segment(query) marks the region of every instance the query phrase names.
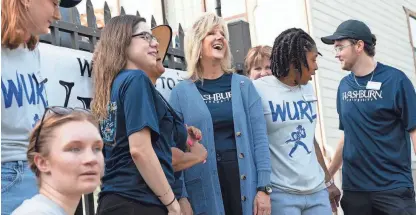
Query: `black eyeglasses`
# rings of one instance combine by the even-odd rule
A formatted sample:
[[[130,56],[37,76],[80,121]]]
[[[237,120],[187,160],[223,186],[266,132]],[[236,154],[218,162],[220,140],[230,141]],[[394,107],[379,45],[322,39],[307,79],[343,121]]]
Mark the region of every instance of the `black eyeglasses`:
[[[41,120],[40,123],[36,138],[34,147],[36,152],[39,152],[38,145],[39,138],[43,124],[44,119],[46,115],[50,112],[62,116],[70,114],[76,111],[79,112],[81,112],[86,114],[90,114],[92,113],[88,110],[83,108],[72,108],[57,106],[53,106],[51,107],[47,107],[45,110]]]
[[[148,32],[143,32],[136,34],[132,35],[132,37],[137,37],[141,38],[145,40],[150,44],[152,41],[159,42],[157,38],[150,33]]]

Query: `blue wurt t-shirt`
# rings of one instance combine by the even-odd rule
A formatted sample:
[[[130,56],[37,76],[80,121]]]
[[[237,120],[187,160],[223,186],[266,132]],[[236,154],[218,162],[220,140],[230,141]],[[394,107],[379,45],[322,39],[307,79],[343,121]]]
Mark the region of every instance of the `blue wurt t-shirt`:
[[[203,82],[199,81],[195,83],[200,93],[210,112],[212,119],[214,131],[214,138],[216,151],[235,150],[236,148],[234,132],[234,124],[232,107],[232,103],[231,84],[232,74],[223,74],[222,76],[216,79],[204,79]]]
[[[403,72],[397,69],[377,62],[372,81],[381,83],[381,89],[366,89],[367,82],[371,80],[372,74],[361,77],[354,77],[353,72],[342,79],[338,89],[337,100],[337,109],[340,119],[340,129],[344,131],[345,139],[343,153],[343,190],[354,191],[380,191],[404,187],[414,188],[411,170],[411,144],[409,132],[416,128],[416,95],[415,90],[411,82]]]
[[[108,118],[100,123],[100,129],[105,145],[104,149],[105,161],[105,171],[102,181],[102,185],[100,197],[110,193],[114,193],[124,197],[144,203],[156,205],[163,205],[158,198],[147,185],[137,168],[130,154],[128,137],[132,134],[141,130],[147,127],[151,130],[151,139],[152,145],[162,167],[169,184],[173,184],[175,179],[173,173],[171,148],[174,144],[173,139],[173,116],[168,110],[164,102],[157,92],[147,75],[142,70],[122,70],[116,77],[112,85],[110,103],[108,109]]]

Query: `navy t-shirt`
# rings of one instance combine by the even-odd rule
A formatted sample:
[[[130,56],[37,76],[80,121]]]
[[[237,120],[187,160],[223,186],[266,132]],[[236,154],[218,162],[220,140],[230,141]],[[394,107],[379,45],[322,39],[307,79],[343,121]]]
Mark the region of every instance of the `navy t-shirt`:
[[[203,82],[199,81],[195,83],[199,91],[211,114],[212,120],[213,121],[214,135],[215,146],[217,151],[222,151],[236,149],[236,144],[234,133],[234,127],[232,105],[231,82],[232,78],[232,74],[225,74],[220,77],[216,79],[204,79]]]
[[[163,100],[171,113],[172,113],[174,121],[173,130],[173,141],[171,146],[174,147],[178,148],[183,151],[186,151],[187,147],[186,148],[186,143],[188,135],[186,127],[183,120],[175,111],[169,104],[167,100],[163,97],[163,95],[159,93],[160,96]],[[171,186],[174,193],[177,199],[179,199],[187,196],[183,196],[183,171],[179,171],[174,173],[175,182]]]
[[[337,102],[337,110],[340,117],[340,129],[344,130],[345,138],[343,153],[343,190],[354,191],[379,191],[404,187],[414,188],[411,169],[411,141],[408,133],[416,127],[416,95],[415,90],[411,82],[404,73],[395,68],[378,63],[374,71],[373,82],[381,82],[381,90],[366,89],[367,82],[371,79],[372,74],[361,77],[356,77],[356,82],[353,73],[343,78],[338,89]]]
[[[113,82],[111,90],[111,96],[108,111],[108,118],[100,123],[100,129],[105,145],[104,149],[105,161],[105,171],[102,181],[102,185],[100,197],[109,193],[115,193],[126,198],[133,199],[145,203],[156,205],[163,205],[146,183],[140,174],[130,154],[128,136],[147,127],[151,130],[151,139],[153,148],[160,162],[169,184],[173,184],[175,179],[173,173],[171,147],[173,143],[173,116],[168,110],[164,102],[160,97],[150,80],[144,72],[140,70],[123,70],[117,76]]]

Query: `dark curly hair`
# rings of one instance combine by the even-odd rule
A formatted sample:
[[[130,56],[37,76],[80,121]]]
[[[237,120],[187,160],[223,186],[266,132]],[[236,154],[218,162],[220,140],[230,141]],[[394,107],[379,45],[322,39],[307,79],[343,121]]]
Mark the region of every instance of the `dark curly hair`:
[[[276,78],[282,77],[286,77],[289,73],[290,65],[293,64],[296,70],[302,75],[301,71],[301,65],[303,65],[309,69],[307,61],[306,53],[310,51],[317,51],[316,44],[310,35],[301,29],[297,28],[291,28],[284,31],[275,39],[272,51],[271,60],[271,67],[272,73]]]

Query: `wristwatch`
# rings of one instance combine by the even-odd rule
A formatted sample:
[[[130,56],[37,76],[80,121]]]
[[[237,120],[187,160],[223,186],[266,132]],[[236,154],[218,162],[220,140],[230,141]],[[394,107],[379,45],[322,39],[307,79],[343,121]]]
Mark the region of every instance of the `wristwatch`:
[[[272,192],[272,187],[270,185],[266,185],[266,186],[259,187],[258,186],[257,191],[261,191],[267,194],[268,195],[270,195]]]
[[[326,187],[329,187],[334,184],[334,180],[332,178],[331,180],[325,183]]]

